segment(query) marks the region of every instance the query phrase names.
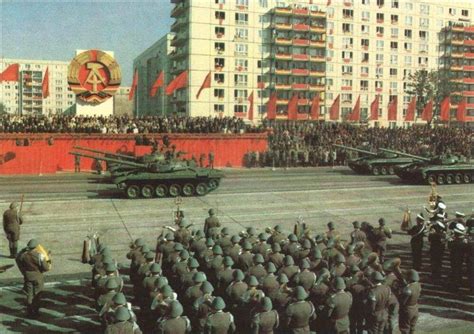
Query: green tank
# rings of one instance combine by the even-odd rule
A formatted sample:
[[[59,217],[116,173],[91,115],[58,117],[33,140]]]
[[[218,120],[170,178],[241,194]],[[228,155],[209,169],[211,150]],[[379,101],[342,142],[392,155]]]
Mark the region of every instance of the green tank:
[[[395,167],[395,173],[403,180],[411,182],[433,184],[451,184],[472,183],[474,176],[474,164],[468,163],[464,161],[457,156],[453,155],[440,156],[436,156],[429,158],[422,157],[406,153],[384,149],[383,150],[389,153],[399,154],[399,155],[413,158],[416,160],[409,164],[402,165]]]
[[[333,146],[347,150],[351,150],[359,153],[363,155],[348,161],[348,166],[357,173],[360,174],[387,175],[391,175],[395,174],[394,166],[405,164],[413,162],[413,158],[402,157],[399,154],[382,151],[377,152],[377,153],[356,148],[349,147],[342,145],[333,145]]]
[[[97,156],[74,151],[69,154],[113,163],[123,164],[131,169],[114,173],[111,178],[111,183],[115,184],[119,189],[123,190],[128,198],[134,199],[140,197],[146,198],[159,197],[194,196],[204,196],[209,192],[217,189],[224,174],[221,170],[215,169],[197,167],[189,161],[182,161],[175,159],[168,159],[163,161],[148,163],[141,163],[102,156]]]

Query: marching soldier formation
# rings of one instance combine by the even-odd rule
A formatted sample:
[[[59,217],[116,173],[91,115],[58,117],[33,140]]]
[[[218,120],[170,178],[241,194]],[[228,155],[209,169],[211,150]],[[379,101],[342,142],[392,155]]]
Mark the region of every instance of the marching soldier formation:
[[[354,231],[346,237],[340,235],[334,223],[329,223],[327,232],[314,236],[305,226],[298,223],[294,233],[287,233],[278,225],[259,234],[253,226],[235,235],[230,235],[227,227],[222,229],[215,211],[211,208],[203,230],[189,230],[185,218],[178,221],[179,228],[160,235],[156,245],[147,245],[140,237],[133,243],[127,256],[130,260],[130,281],[134,288],[127,299],[123,292],[124,282],[117,270],[116,263],[111,257],[107,246],[101,245],[98,254],[92,257],[96,303],[106,333],[359,333],[392,333],[397,325],[402,333],[413,333],[416,327],[421,289],[418,272],[414,270],[404,273],[400,270],[400,258],[380,262],[380,257],[384,255],[391,232],[381,218],[379,228],[371,228],[369,223],[353,222]]]

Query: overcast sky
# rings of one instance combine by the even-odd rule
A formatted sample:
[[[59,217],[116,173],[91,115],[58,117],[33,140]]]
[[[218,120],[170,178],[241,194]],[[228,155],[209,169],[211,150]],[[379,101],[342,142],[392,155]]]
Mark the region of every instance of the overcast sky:
[[[127,86],[131,85],[133,59],[167,32],[173,20],[170,16],[172,5],[169,0],[142,0],[120,1],[110,0],[106,1],[98,0],[93,1],[79,0],[63,1],[51,0],[0,0],[0,25],[2,29],[0,37],[0,53],[3,58],[10,58],[69,61],[74,57],[76,49],[97,49],[113,51],[118,62],[121,67],[123,76],[122,85]]]

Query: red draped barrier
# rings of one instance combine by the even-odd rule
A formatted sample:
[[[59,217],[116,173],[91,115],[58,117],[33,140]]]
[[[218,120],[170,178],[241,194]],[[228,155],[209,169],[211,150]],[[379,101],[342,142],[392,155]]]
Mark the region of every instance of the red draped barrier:
[[[73,150],[73,146],[80,146],[119,153],[132,153],[138,156],[151,153],[151,146],[136,146],[135,135],[104,135],[100,134],[84,135],[62,134],[0,134],[0,174],[49,174],[64,171],[74,171],[74,156],[67,154]],[[183,157],[188,158],[194,156],[199,161],[200,154],[205,154],[206,165],[208,161],[208,152],[213,151],[215,158],[214,167],[242,167],[245,153],[252,151],[267,151],[267,134],[245,134],[239,135],[205,134],[198,135],[186,134],[168,134],[171,144],[176,145],[176,150],[187,152]],[[95,161],[89,158],[81,158],[81,170],[93,170]],[[29,141],[28,146],[19,146],[18,143],[24,143],[25,139]],[[156,137],[161,144],[161,136],[157,135]]]

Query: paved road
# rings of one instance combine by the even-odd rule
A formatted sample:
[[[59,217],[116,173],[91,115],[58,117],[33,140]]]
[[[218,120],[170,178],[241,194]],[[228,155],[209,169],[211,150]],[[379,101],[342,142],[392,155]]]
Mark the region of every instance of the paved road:
[[[38,238],[53,254],[53,269],[46,277],[57,288],[48,290],[45,312],[51,313],[47,318],[32,323],[23,321],[23,298],[17,284],[22,280],[16,267],[3,274],[0,279],[0,286],[9,286],[0,300],[0,313],[6,314],[7,320],[0,325],[0,332],[38,332],[46,322],[50,324],[49,330],[71,332],[91,332],[95,321],[85,289],[87,282],[83,280],[81,286],[79,279],[88,277],[89,267],[79,262],[83,240],[88,230],[101,232],[103,241],[110,246],[118,261],[126,264],[125,255],[129,241],[142,236],[151,246],[164,225],[171,225],[174,207],[174,199],[127,200],[114,187],[105,183],[101,177],[89,175],[60,174],[52,176],[0,177],[0,209],[6,209],[9,203],[25,194],[24,210],[25,218],[21,239],[23,244],[33,237]],[[324,232],[327,221],[333,221],[344,235],[348,235],[351,229],[351,222],[357,220],[375,223],[379,217],[385,217],[394,231],[398,231],[403,211],[407,206],[414,212],[419,212],[426,203],[430,190],[428,185],[405,185],[395,176],[380,177],[355,175],[346,168],[309,168],[285,170],[229,170],[219,189],[204,197],[183,199],[182,207],[187,217],[197,227],[201,226],[209,208],[217,208],[221,221],[233,231],[237,232],[248,226],[256,226],[261,230],[268,226],[280,224],[290,231],[299,215],[316,232]],[[421,328],[426,331],[438,330],[442,327],[456,328],[474,320],[474,300],[462,290],[459,295],[443,292],[444,288],[432,285],[425,279],[421,324]],[[470,185],[439,186],[438,190],[446,200],[449,213],[460,210],[470,214],[473,209],[474,187]],[[392,241],[391,253],[402,257],[406,266],[410,263],[408,237],[398,232]],[[8,248],[5,239],[0,239],[0,254],[7,254]],[[13,262],[0,255],[0,266]]]

